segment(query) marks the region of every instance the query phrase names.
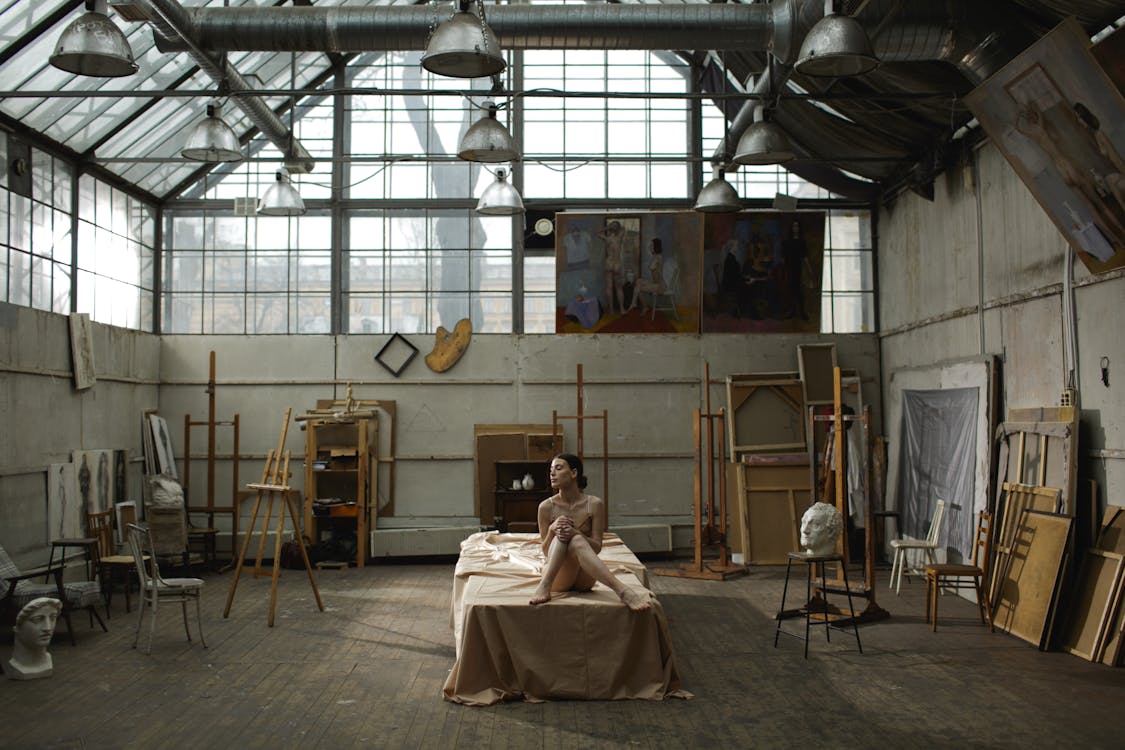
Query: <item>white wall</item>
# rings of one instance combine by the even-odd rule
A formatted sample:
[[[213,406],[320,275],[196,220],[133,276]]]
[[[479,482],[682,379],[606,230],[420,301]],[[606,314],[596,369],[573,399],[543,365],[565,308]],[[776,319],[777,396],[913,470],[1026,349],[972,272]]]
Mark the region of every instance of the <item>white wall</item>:
[[[711,335],[476,335],[461,361],[445,373],[430,372],[422,359],[433,347],[432,335],[408,337],[421,352],[397,379],[372,360],[387,336],[156,336],[93,324],[97,385],[81,393],[72,388],[67,317],[0,304],[0,412],[5,428],[0,435],[0,542],[22,567],[43,563],[48,555],[46,469],[50,463],[66,462],[77,449],[129,449],[129,493],[141,496],[141,414],[154,407],[167,419],[176,453],[182,459],[184,419],[207,420],[209,351],[217,352],[216,419],[241,418],[239,486],[259,479],[267,451],[276,446],[286,407],[298,415],[325,398],[342,397],[350,381],[355,398],[395,400],[398,406],[395,517],[378,519],[380,528],[476,525],[473,496],[473,425],[477,423],[550,423],[553,409],[563,416],[576,414],[576,365],[583,364],[585,413],[608,411],[611,524],[671,524],[676,547],[691,546],[692,476],[692,409],[704,406],[700,385],[705,361],[710,363],[712,411],[725,405],[725,375],[765,371],[797,371],[796,344],[835,340],[841,366],[862,372],[866,400],[880,418],[877,336]],[[231,429],[218,428],[217,503],[228,503],[231,491]],[[192,436],[192,502],[201,502],[205,485],[206,429],[194,428]],[[586,454],[592,492],[601,493],[601,425],[587,421]],[[294,454],[292,486],[303,490],[304,433],[291,422],[286,447]],[[563,421],[569,451],[574,449],[575,422]],[[381,435],[381,455],[390,456],[388,436]],[[216,525],[227,529],[227,520],[218,516]]]
[[[106,449],[130,449],[132,460],[127,467],[129,491],[139,498],[141,479],[141,415],[144,409],[158,407],[160,340],[154,336],[96,324],[92,326],[97,384],[85,392],[73,388],[68,317],[0,303],[0,442],[0,543],[21,568],[46,564],[49,551],[47,532],[46,470],[49,464],[70,462],[73,450]]]
[[[577,412],[577,364],[583,364],[585,414],[608,412],[610,469],[610,512],[612,524],[664,523],[677,525],[676,545],[689,545],[692,492],[692,409],[703,404],[700,388],[704,360],[710,363],[712,411],[724,405],[726,374],[797,369],[796,344],[830,339],[818,336],[668,335],[475,335],[463,358],[446,373],[432,373],[422,361],[434,344],[431,336],[407,336],[421,352],[397,379],[372,360],[387,336],[162,337],[160,409],[175,425],[189,412],[194,420],[206,419],[207,399],[204,392],[210,350],[217,351],[217,419],[229,419],[237,411],[242,427],[240,478],[243,483],[260,474],[265,453],[276,444],[286,406],[298,414],[314,406],[317,399],[342,398],[349,381],[355,398],[395,400],[397,408],[395,517],[378,519],[380,528],[473,525],[478,522],[473,503],[473,425],[491,423],[551,423],[552,411],[571,416]],[[859,369],[865,380],[865,399],[878,411],[877,339],[873,335],[835,336],[841,366]],[[587,468],[592,493],[603,492],[601,422],[587,421],[585,429]],[[304,433],[291,426],[286,444],[294,456],[303,457]],[[202,472],[205,430],[197,431],[192,451]],[[229,468],[221,461],[217,483],[220,493],[230,494]],[[575,422],[563,421],[568,450],[574,450]],[[219,454],[229,453],[228,431],[220,430]],[[390,455],[386,434],[380,438],[382,455]],[[292,484],[304,486],[299,465]]]
[[[912,194],[903,195],[879,213],[878,281],[884,384],[898,370],[989,354],[1001,357],[1001,418],[1009,407],[1056,405],[1065,385],[1062,322],[1062,291],[1066,241],[996,148],[987,144],[974,155],[980,168],[974,180],[971,167],[952,170],[938,179],[933,203]],[[1121,483],[1125,480],[1125,397],[1125,339],[1118,329],[1125,292],[1125,276],[1119,271],[1092,278],[1080,261],[1075,266],[1080,405],[1082,409],[1079,476],[1099,481],[1102,502],[1125,504]],[[1101,385],[1099,360],[1106,355],[1111,361],[1110,388]],[[897,439],[898,425],[884,425],[890,440]]]

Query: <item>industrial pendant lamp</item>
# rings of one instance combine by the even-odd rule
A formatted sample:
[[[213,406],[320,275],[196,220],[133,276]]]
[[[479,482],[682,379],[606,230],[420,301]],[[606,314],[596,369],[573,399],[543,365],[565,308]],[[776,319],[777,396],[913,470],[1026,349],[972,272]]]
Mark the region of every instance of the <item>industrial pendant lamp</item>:
[[[421,60],[422,67],[435,74],[459,78],[476,78],[490,76],[502,72],[506,66],[495,35],[486,23],[483,5],[479,0],[459,0],[459,9],[434,29],[429,38],[426,51]],[[475,3],[478,7],[478,13],[471,12],[468,7]]]
[[[795,156],[793,148],[786,134],[779,126],[765,119],[765,106],[759,105],[755,110],[754,121],[740,137],[733,162],[742,165],[762,165],[779,164],[792,160]]]
[[[497,169],[496,174],[496,181],[489,186],[480,197],[476,209],[478,213],[488,215],[511,215],[524,213],[525,209],[521,197],[518,192],[506,179],[507,175],[504,169]]]
[[[842,77],[862,74],[872,70],[880,64],[873,52],[870,40],[860,24],[854,17],[835,13],[832,0],[825,0],[825,16],[815,24],[803,40],[795,67],[799,73],[810,76],[827,77]]]
[[[302,216],[307,210],[299,193],[292,185],[288,168],[282,168],[276,171],[276,180],[265,192],[259,202],[257,214],[267,216]]]
[[[713,178],[703,187],[698,196],[693,210],[709,213],[727,213],[741,211],[742,205],[736,189],[725,179],[725,170],[721,167],[716,167]]]
[[[729,213],[741,210],[741,203],[737,191],[725,178],[725,170],[721,163],[715,162],[713,177],[701,190],[694,206],[694,210],[707,213]],[[729,158],[729,125],[726,112],[726,99],[728,75],[724,56],[721,57],[723,78],[721,90],[724,95],[721,108],[723,117],[722,159]]]
[[[237,162],[243,159],[240,143],[232,128],[222,119],[221,104],[216,100],[207,105],[205,118],[195,125],[181,151],[181,156],[187,159],[209,163],[226,162]]]
[[[120,77],[135,74],[139,69],[128,41],[124,34],[107,16],[107,0],[86,0],[86,12],[75,20],[63,31],[49,60],[54,67],[70,73],[96,77]]]
[[[466,132],[459,145],[458,156],[463,160],[491,163],[516,161],[520,159],[519,151],[515,148],[512,137],[507,128],[497,120],[498,106],[492,101],[484,101],[484,107],[487,111],[485,115],[472,124]]]

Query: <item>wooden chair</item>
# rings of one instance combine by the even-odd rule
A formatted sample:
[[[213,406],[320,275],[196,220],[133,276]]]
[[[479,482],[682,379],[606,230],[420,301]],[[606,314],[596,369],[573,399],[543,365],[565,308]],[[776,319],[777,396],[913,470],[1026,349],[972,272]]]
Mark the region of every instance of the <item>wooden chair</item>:
[[[135,570],[135,563],[131,554],[117,554],[114,541],[113,510],[87,514],[87,532],[97,540],[95,567],[103,595],[105,599],[108,619],[114,581],[119,578],[123,583],[127,613],[131,612],[131,602],[130,595],[132,575]]]
[[[935,563],[934,552],[937,548],[940,531],[945,509],[946,502],[939,498],[925,539],[898,539],[891,542],[894,553],[889,585],[895,588],[896,595],[899,594],[903,575],[923,575],[923,570],[916,567],[909,567],[908,552],[913,551],[924,553],[929,563]]]
[[[678,321],[680,318],[677,307],[678,285],[679,280],[678,266],[674,266],[665,282],[663,291],[653,293],[651,319],[655,321],[655,316],[658,309],[670,312]]]
[[[982,510],[979,514],[971,564],[931,564],[926,567],[927,599],[926,616],[933,629],[936,633],[939,594],[942,588],[974,588],[981,621],[989,625],[990,632],[994,630],[986,584],[982,586],[982,581],[987,580],[987,572],[991,530],[991,514]]]
[[[151,653],[158,609],[161,602],[180,602],[187,640],[191,642],[187,613],[187,602],[194,600],[196,611],[200,642],[206,648],[202,627],[200,597],[204,581],[197,578],[165,578],[161,576],[148,529],[130,523],[128,527],[128,541],[140,582],[142,601],[133,648],[137,647],[145,615],[145,610],[151,608],[152,612],[149,643],[145,653]]]

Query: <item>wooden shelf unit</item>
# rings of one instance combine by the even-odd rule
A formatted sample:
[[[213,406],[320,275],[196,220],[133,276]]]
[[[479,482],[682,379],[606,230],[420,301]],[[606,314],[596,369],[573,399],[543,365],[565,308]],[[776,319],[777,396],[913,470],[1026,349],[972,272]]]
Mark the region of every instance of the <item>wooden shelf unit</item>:
[[[540,502],[553,494],[548,475],[548,460],[499,460],[494,462],[496,481],[493,495],[497,524],[501,531],[537,532],[537,510]],[[534,480],[534,488],[530,490],[513,489],[513,481],[520,480],[529,472]]]
[[[371,522],[377,507],[376,495],[377,479],[377,419],[369,416],[358,416],[345,419],[334,417],[311,419],[306,422],[305,488],[304,518],[306,533],[318,544],[323,531],[334,533],[343,526],[350,527],[354,518],[357,548],[354,564],[363,568],[368,556],[368,538]],[[314,515],[313,508],[316,500],[339,499],[351,504],[331,507],[329,516]]]

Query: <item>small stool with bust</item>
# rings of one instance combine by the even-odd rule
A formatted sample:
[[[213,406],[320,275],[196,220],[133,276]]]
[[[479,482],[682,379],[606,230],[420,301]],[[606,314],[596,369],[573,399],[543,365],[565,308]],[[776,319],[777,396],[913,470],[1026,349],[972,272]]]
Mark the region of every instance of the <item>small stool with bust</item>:
[[[833,506],[819,501],[810,506],[802,518],[800,543],[803,551],[788,553],[786,575],[781,604],[776,616],[775,649],[782,634],[804,640],[804,656],[807,660],[811,619],[815,617],[823,617],[826,639],[830,643],[832,629],[854,636],[860,653],[862,649],[847,573],[847,566],[843,555],[836,551],[836,542],[843,528],[841,513]],[[827,598],[829,591],[825,578],[824,565],[829,562],[839,562],[842,573],[852,628],[850,634],[845,626],[832,623]],[[806,606],[800,609],[786,611],[785,606],[792,564],[795,560],[806,564]],[[782,620],[802,616],[805,620],[804,635],[782,629]],[[815,611],[812,593],[812,580],[819,570],[822,610]]]

